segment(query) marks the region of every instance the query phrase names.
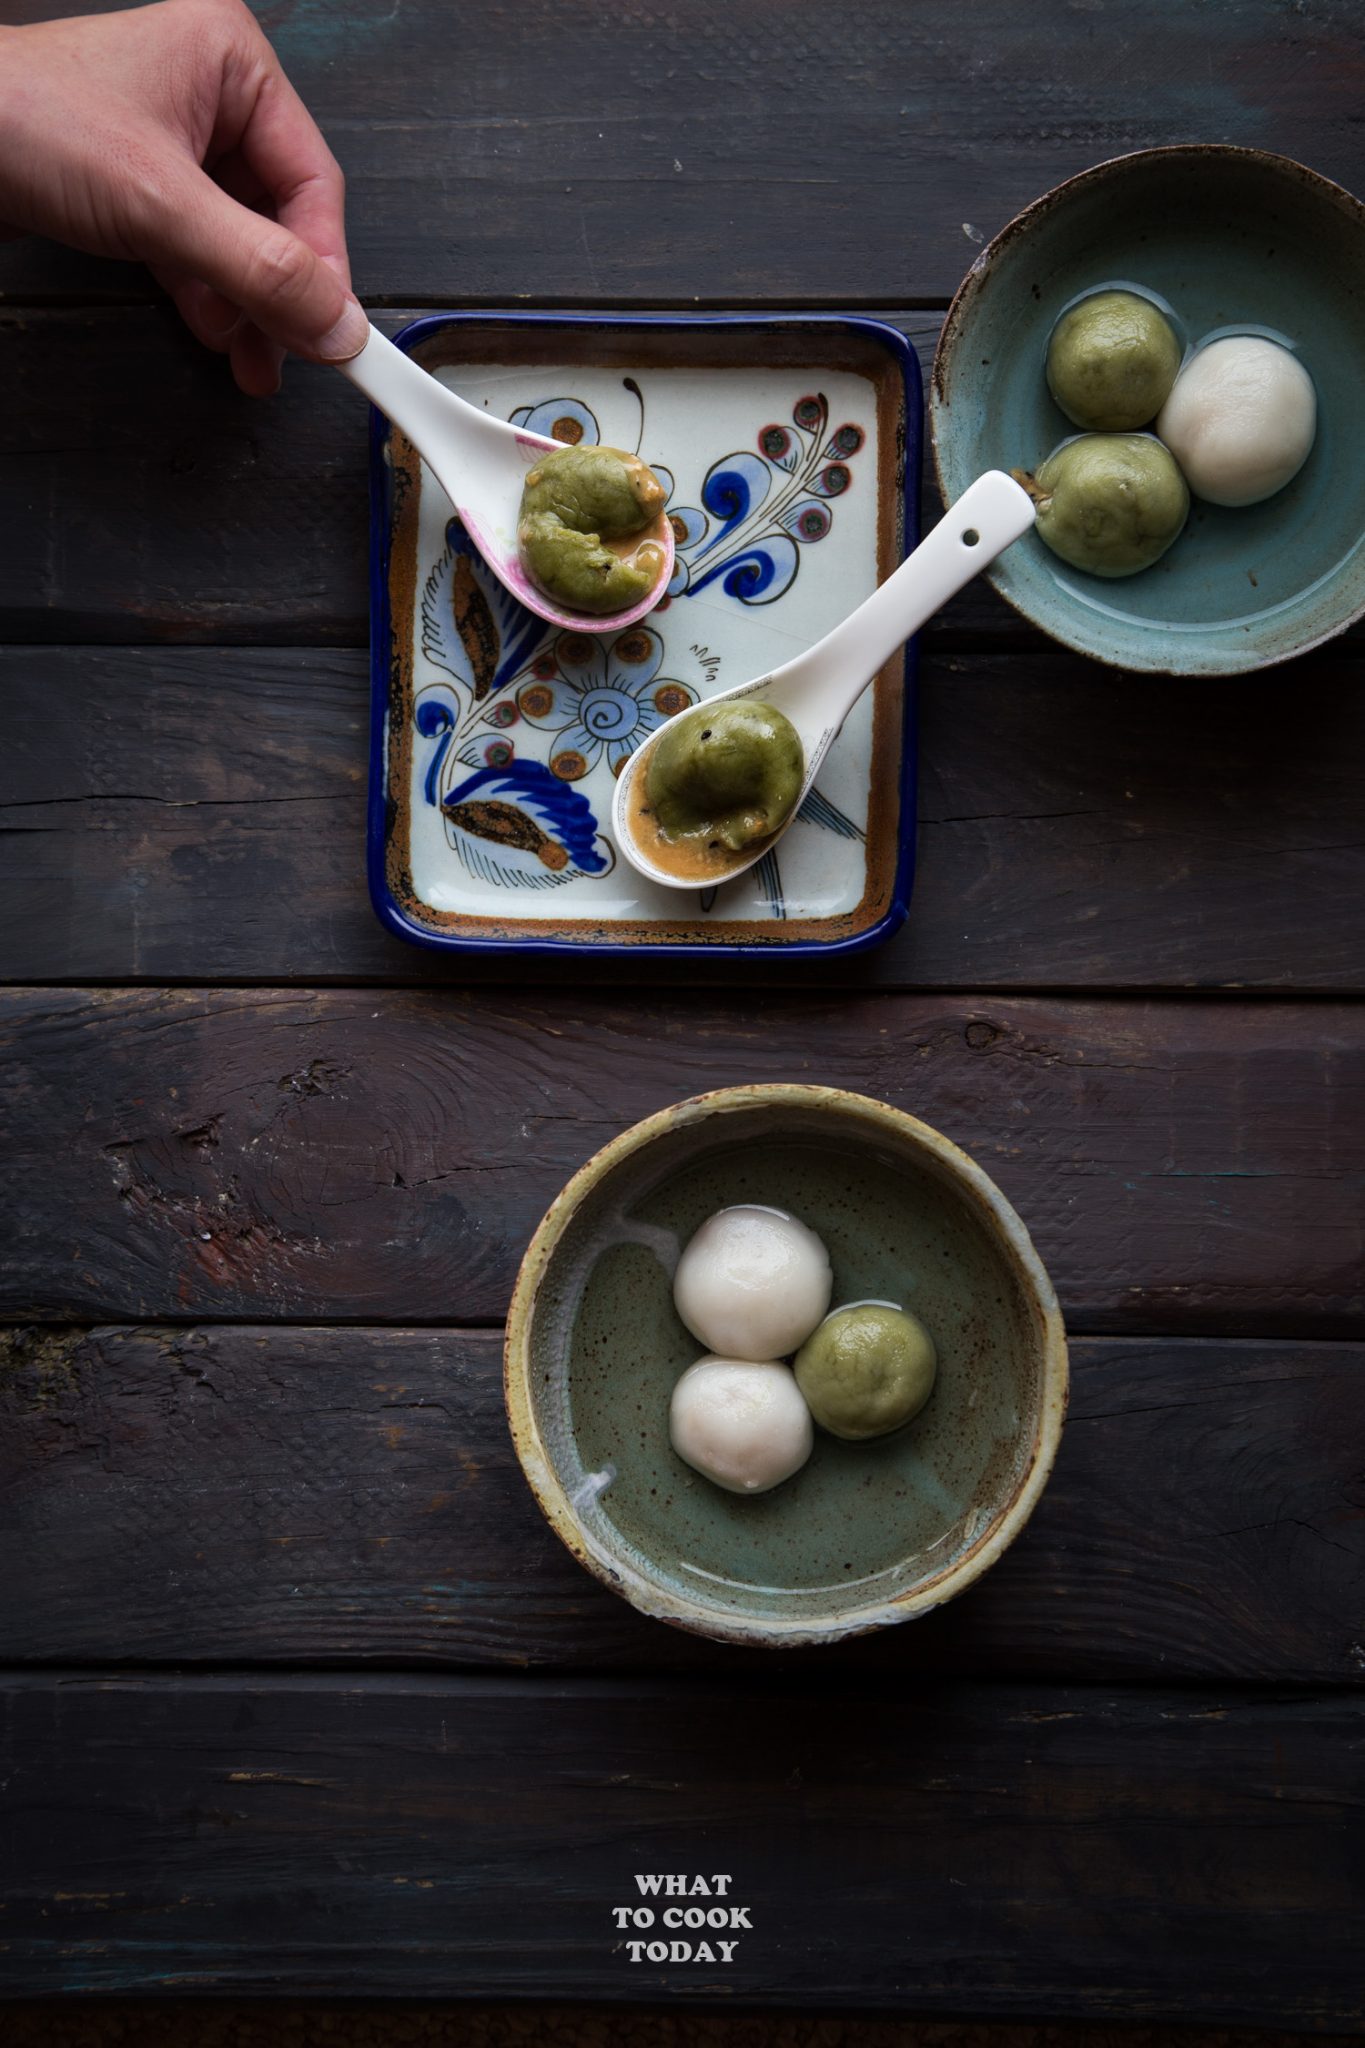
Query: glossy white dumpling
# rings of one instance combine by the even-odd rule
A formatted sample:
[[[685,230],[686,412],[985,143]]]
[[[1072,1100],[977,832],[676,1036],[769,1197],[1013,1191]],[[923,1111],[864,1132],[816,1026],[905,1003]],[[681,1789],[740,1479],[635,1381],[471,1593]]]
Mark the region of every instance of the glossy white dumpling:
[[[706,1356],[683,1373],[674,1390],[670,1408],[670,1437],[674,1449],[684,1461],[719,1486],[737,1493],[759,1493],[773,1488],[799,1470],[810,1456],[814,1431],[809,1410],[789,1367],[779,1362],[752,1362]]]
[[[1156,422],[1157,434],[1174,455],[1193,494],[1209,502],[1234,507],[1257,503],[1283,488],[1300,469],[1312,447],[1316,429],[1316,396],[1312,379],[1297,357],[1283,346],[1258,336],[1237,336],[1213,341],[1198,351],[1182,369]]]
[[[683,1252],[674,1278],[674,1299],[678,1314],[691,1333],[713,1353],[742,1359],[769,1360],[793,1353],[826,1315],[833,1287],[829,1257],[821,1240],[804,1224],[780,1211],[747,1204],[720,1211],[700,1227]]]

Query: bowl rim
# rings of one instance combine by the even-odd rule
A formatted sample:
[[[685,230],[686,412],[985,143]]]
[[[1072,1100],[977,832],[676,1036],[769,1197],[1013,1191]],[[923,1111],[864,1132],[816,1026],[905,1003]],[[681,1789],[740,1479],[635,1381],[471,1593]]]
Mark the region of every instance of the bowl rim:
[[[807,1083],[759,1083],[713,1090],[668,1106],[621,1132],[584,1162],[551,1204],[524,1253],[509,1306],[504,1345],[504,1396],[514,1448],[537,1503],[557,1535],[588,1570],[646,1614],[710,1639],[745,1645],[796,1647],[840,1641],[926,1613],[965,1590],[1000,1557],[1033,1513],[1055,1460],[1069,1397],[1068,1345],[1056,1293],[1019,1215],[983,1169],[940,1131],[905,1112],[854,1091]],[[852,1609],[833,1621],[746,1616],[658,1584],[597,1541],[580,1520],[542,1439],[531,1396],[531,1339],[538,1293],[554,1252],[582,1202],[616,1167],[667,1133],[711,1118],[774,1105],[850,1115],[935,1160],[973,1203],[1009,1262],[1038,1324],[1040,1357],[1039,1397],[1030,1459],[1005,1506],[961,1557],[911,1590]]]
[[[1365,227],[1365,203],[1347,188],[1294,157],[1246,144],[1192,142],[1159,145],[1106,158],[1068,177],[1026,205],[1000,228],[971,264],[948,305],[928,376],[926,408],[929,447],[935,483],[943,502],[948,505],[940,448],[940,418],[947,353],[956,345],[958,324],[1003,248],[1025,234],[1079,187],[1141,164],[1180,158],[1239,160],[1291,174]],[[1333,640],[1365,617],[1365,598],[1342,620],[1282,651],[1253,657],[1240,666],[1189,669],[1155,661],[1135,665],[1090,647],[1084,647],[1037,616],[997,580],[995,563],[982,572],[1000,597],[1017,614],[1057,644],[1120,673],[1213,682],[1281,665]]]

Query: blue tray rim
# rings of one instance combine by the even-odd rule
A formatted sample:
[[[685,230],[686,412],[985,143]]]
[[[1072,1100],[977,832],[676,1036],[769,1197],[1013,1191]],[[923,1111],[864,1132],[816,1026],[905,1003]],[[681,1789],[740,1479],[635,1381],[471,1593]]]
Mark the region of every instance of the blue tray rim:
[[[396,938],[436,952],[479,955],[560,956],[653,959],[742,958],[830,958],[863,952],[887,940],[907,918],[914,886],[918,749],[917,636],[906,644],[903,667],[903,739],[898,811],[900,841],[890,901],[882,917],[864,931],[837,939],[752,942],[551,939],[545,936],[494,939],[433,932],[409,919],[388,888],[386,865],[389,803],[385,770],[385,722],[388,708],[390,651],[388,473],[383,450],[390,423],[373,405],[369,408],[370,766],[367,812],[367,877],[371,903],[381,924]],[[731,328],[761,332],[782,329],[853,331],[878,341],[898,361],[906,392],[906,430],[902,480],[902,558],[918,544],[923,430],[923,388],[918,359],[903,332],[883,321],[864,315],[833,313],[546,312],[492,308],[437,312],[418,316],[393,334],[394,344],[406,350],[429,333],[469,324],[579,328]]]

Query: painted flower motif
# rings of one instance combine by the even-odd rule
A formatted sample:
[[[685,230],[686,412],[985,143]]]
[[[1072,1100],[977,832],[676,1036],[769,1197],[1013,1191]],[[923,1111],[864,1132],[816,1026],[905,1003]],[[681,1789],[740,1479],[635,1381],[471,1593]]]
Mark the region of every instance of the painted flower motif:
[[[616,775],[629,757],[666,719],[697,701],[691,686],[657,675],[664,653],[662,638],[647,626],[636,625],[609,642],[584,634],[564,634],[554,644],[554,673],[525,683],[516,694],[520,716],[530,725],[556,735],[549,768],[563,782],[578,782],[603,760]]]
[[[543,682],[525,686],[519,694],[518,705],[520,714],[534,724],[543,723],[555,707],[556,699],[554,691]]]
[[[672,597],[678,595],[687,587],[689,573],[686,556],[705,538],[710,522],[702,508],[674,504],[676,484],[672,471],[658,461],[651,464],[665,491],[665,510],[673,533],[675,545],[675,561],[674,572],[663,600],[655,607],[656,611],[666,609]]]
[[[516,409],[510,416],[511,423],[533,433],[543,435],[572,446],[583,444],[596,445],[600,440],[600,430],[595,414],[582,401],[572,397],[561,397],[542,401],[534,407],[526,406]]]
[[[414,695],[413,724],[428,753],[418,767],[424,801],[440,811],[448,845],[474,879],[500,888],[540,890],[613,871],[615,852],[580,784],[602,765],[614,775],[663,722],[699,701],[693,686],[659,674],[665,651],[659,616],[672,602],[713,585],[744,605],[773,603],[790,587],[805,547],[824,538],[834,522],[834,504],[855,482],[852,464],[867,436],[850,421],[830,431],[824,395],[811,392],[795,402],[788,425],[770,421],[751,444],[714,460],[701,482],[700,506],[677,505],[674,476],[656,461],[678,552],[674,578],[648,625],[635,626],[609,642],[587,633],[551,633],[494,579],[457,518],[447,523],[444,548],[421,586],[420,650],[430,674]],[[597,418],[583,402],[566,396],[518,411],[516,422],[572,445],[599,441]],[[802,819],[844,838],[862,836],[860,827],[815,791],[800,810]],[[771,850],[753,872],[774,918],[785,915],[777,857]],[[516,743],[506,733],[524,722]],[[716,892],[700,899],[708,911]]]
[[[823,538],[830,528],[831,516],[823,506],[808,503],[797,508],[791,517],[792,530],[799,539],[807,542],[816,541]]]
[[[829,431],[827,399],[821,393],[806,393],[794,403],[790,424],[772,420],[758,429],[755,448],[734,450],[711,465],[702,482],[700,507],[675,507],[671,474],[658,470],[668,492],[667,509],[676,541],[675,565],[666,600],[698,594],[717,582],[725,594],[745,605],[769,605],[782,597],[798,573],[802,549],[825,538],[834,522],[828,502],[844,494],[855,483],[851,460],[865,444],[865,430],[849,421]]]

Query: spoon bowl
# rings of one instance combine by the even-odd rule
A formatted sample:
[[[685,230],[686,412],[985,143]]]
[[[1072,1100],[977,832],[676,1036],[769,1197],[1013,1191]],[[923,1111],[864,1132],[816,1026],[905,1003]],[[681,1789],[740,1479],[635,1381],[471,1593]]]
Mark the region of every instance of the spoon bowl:
[[[610,615],[577,613],[560,606],[529,578],[521,562],[517,541],[518,510],[526,475],[540,455],[566,445],[545,436],[529,433],[474,407],[447,388],[372,326],[363,350],[337,367],[408,436],[448,497],[492,572],[519,603],[554,626],[596,634],[613,634],[639,621],[660,601],[674,572],[675,534],[665,511],[638,538],[656,543],[663,550],[663,566],[651,591],[633,607]]]
[[[1034,523],[1035,507],[1027,492],[1004,472],[991,471],[978,478],[887,581],[819,642],[798,657],[763,676],[708,697],[705,707],[756,697],[781,712],[795,728],[803,747],[804,767],[798,799],[778,830],[708,871],[705,880],[677,874],[660,865],[636,839],[633,812],[638,775],[645,773],[654,749],[679,718],[693,716],[694,706],[667,721],[626,765],[617,781],[613,802],[613,836],[625,857],[644,878],[666,887],[693,890],[733,880],[752,866],[775,844],[795,818],[847,716],[892,653]]]

